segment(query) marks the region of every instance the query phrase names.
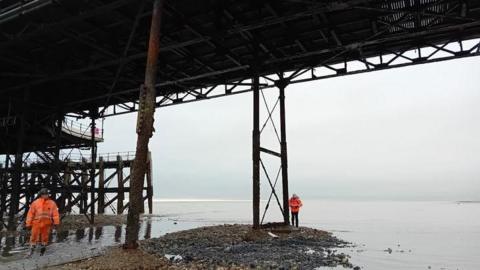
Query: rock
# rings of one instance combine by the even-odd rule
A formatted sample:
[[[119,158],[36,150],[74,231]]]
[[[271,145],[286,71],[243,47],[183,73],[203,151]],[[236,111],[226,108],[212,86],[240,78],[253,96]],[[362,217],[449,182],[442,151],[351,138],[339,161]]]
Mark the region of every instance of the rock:
[[[148,249],[150,253],[165,254],[177,254],[181,251],[184,263],[195,263],[202,262],[202,269],[228,269],[232,267],[262,269],[314,269],[321,266],[335,266],[340,265],[351,268],[352,266],[346,254],[336,254],[333,249],[343,247],[349,244],[334,237],[328,233],[307,228],[301,228],[297,231],[279,232],[275,231],[277,237],[273,238],[266,230],[253,230],[247,225],[223,225],[195,229],[168,234],[156,239],[147,240],[142,242],[142,248]]]
[[[165,254],[164,257],[170,261],[173,262],[179,262],[183,260],[183,257],[179,255],[177,255]]]
[[[352,270],[360,270],[362,269],[358,266],[356,266],[352,268],[354,269]]]
[[[278,238],[278,236],[277,235],[272,233],[273,232],[267,232],[269,233],[267,234],[273,238]]]

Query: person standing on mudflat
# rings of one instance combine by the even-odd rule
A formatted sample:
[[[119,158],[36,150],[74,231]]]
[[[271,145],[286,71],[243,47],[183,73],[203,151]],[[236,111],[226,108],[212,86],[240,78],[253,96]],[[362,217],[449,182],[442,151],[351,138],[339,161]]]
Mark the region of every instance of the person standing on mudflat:
[[[294,226],[298,227],[298,216],[300,208],[303,206],[302,202],[299,197],[295,194],[293,194],[291,198],[289,200],[289,204],[291,212],[292,226]]]
[[[30,247],[31,247],[29,256],[34,253],[37,244],[41,243],[40,255],[44,254],[49,241],[49,235],[52,228],[52,223],[54,227],[59,225],[60,221],[59,215],[58,208],[56,204],[49,196],[49,192],[47,188],[42,188],[39,192],[39,198],[34,201],[30,206],[27,216],[26,223],[26,228],[31,228]]]

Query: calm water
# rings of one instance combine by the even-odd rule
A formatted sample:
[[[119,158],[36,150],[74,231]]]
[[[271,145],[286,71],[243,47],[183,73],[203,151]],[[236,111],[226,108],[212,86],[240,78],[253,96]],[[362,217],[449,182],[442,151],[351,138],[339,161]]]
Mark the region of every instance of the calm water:
[[[300,225],[326,230],[356,246],[341,251],[351,254],[353,263],[365,269],[379,270],[390,269],[441,269],[480,270],[480,203],[432,202],[386,202],[326,201],[304,200],[304,207],[300,215]],[[170,232],[202,226],[229,223],[251,223],[251,203],[247,201],[156,201],[154,207],[154,215],[145,220],[142,226],[141,238],[155,237]],[[54,261],[59,257],[88,256],[89,252],[94,252],[104,246],[120,244],[124,237],[124,227],[107,227],[75,231],[68,234],[54,236],[54,242],[44,258],[36,258],[35,265]],[[14,249],[5,249],[5,240],[1,240],[3,250],[2,254],[4,267],[19,265],[28,269],[32,262],[20,257],[26,250],[17,239]],[[271,204],[264,221],[281,221],[280,212],[276,204]],[[390,247],[391,253],[387,251]]]
[[[315,201],[304,200],[304,207],[300,215],[301,225],[317,228],[333,232],[338,237],[357,245],[357,247],[344,250],[351,254],[353,264],[362,266],[362,269],[382,270],[389,269],[429,269],[461,269],[476,270],[480,269],[480,203],[432,202],[395,202]],[[157,202],[155,209],[158,214],[167,214],[177,219],[179,227],[201,226],[207,224],[240,223],[249,223],[251,219],[251,202]],[[281,216],[277,206],[270,204],[266,221],[281,221]],[[385,252],[390,248],[392,252]]]

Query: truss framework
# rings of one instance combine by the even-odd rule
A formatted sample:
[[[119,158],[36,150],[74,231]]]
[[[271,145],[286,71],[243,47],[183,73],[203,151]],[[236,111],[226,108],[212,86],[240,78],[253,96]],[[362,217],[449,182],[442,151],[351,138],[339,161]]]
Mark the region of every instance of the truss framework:
[[[256,6],[242,1],[195,6],[188,1],[168,2],[164,8],[166,25],[162,35],[160,54],[159,84],[157,84],[158,106],[166,106],[243,92],[241,86],[255,74],[266,77],[279,72],[302,73],[312,71],[309,80],[477,55],[478,49],[449,49],[443,44],[462,43],[480,36],[479,4],[475,1],[461,0],[402,1],[343,0],[326,2],[302,1],[264,1]],[[92,106],[101,107],[100,116],[114,115],[138,110],[138,94],[145,58],[146,31],[151,11],[145,1],[121,0],[106,2],[99,0],[76,6],[65,1],[51,1],[31,0],[20,3],[10,1],[0,4],[0,22],[5,30],[5,36],[0,38],[0,59],[8,68],[0,71],[2,87],[0,93],[13,95],[14,90],[53,91],[63,90],[64,85],[69,85],[70,99],[62,95],[65,111],[86,117]],[[77,54],[62,52],[68,62],[67,68],[51,71],[41,66],[56,60],[52,58],[45,62],[38,62],[42,53],[60,53],[64,43],[75,47]],[[416,56],[405,54],[413,50],[423,51],[430,49],[444,55],[439,58],[431,57],[429,52]],[[32,25],[20,15],[27,14],[43,23]],[[57,21],[44,17],[44,9],[58,15]],[[363,70],[348,68],[354,61],[364,65]],[[375,63],[375,58],[402,58],[404,63],[383,59]],[[76,85],[88,85],[89,90],[76,89]],[[48,100],[42,100],[46,107],[56,107]],[[329,69],[333,74],[324,75],[321,68]],[[121,31],[116,37],[109,30]],[[16,27],[14,23],[25,24],[25,27]],[[114,40],[112,45],[105,40]],[[35,65],[28,65],[35,59]],[[27,56],[37,57],[30,60]]]
[[[380,56],[368,58],[364,58],[359,55],[357,60],[351,61],[346,61],[342,63],[332,65],[328,64],[324,64],[312,67],[300,68],[294,71],[285,72],[285,78],[291,84],[299,83],[357,74],[403,67],[421,64],[425,64],[480,55],[480,39],[472,39],[474,40],[460,41],[452,40],[441,45],[427,44],[420,46],[397,52],[386,50]],[[199,101],[244,93],[252,91],[253,84],[251,78],[247,77],[236,82],[221,84],[209,87],[204,87],[198,86],[198,89],[190,90],[181,93],[177,92],[158,96],[156,102],[156,107],[164,107]],[[138,110],[138,102],[126,102],[104,107],[106,117],[134,112]],[[261,76],[259,87],[262,89],[274,88],[276,81],[280,79],[278,74]],[[175,84],[175,82],[162,82],[157,85],[159,93],[166,92],[161,89],[168,89],[168,84]],[[136,88],[123,92],[128,93],[138,91]]]
[[[113,214],[122,214],[129,207],[129,203],[125,201],[125,195],[130,189],[129,185],[134,157],[134,153],[110,154],[104,154],[99,157],[94,170],[94,178],[91,177],[93,165],[91,157],[76,157],[68,155],[56,162],[53,153],[38,151],[24,154],[22,160],[21,179],[15,179],[15,167],[9,164],[16,164],[14,156],[7,155],[5,165],[0,167],[0,184],[1,188],[0,197],[0,214],[8,213],[8,221],[0,217],[0,227],[14,228],[23,222],[29,206],[36,197],[37,192],[43,187],[47,187],[51,192],[51,196],[57,203],[62,214],[73,213],[85,214],[90,219],[93,209],[94,213],[103,214],[108,207]],[[150,214],[152,211],[152,201],[153,195],[151,173],[151,165],[149,165],[143,197],[148,203]],[[14,202],[18,201],[18,207]]]

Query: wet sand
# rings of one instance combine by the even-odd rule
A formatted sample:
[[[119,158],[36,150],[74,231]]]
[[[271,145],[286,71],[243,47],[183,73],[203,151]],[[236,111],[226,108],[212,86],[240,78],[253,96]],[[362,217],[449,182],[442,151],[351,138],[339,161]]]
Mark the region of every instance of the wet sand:
[[[57,231],[70,231],[75,230],[92,227],[107,226],[120,226],[126,223],[126,215],[96,215],[95,217],[94,224],[91,224],[85,215],[76,215],[67,215],[61,220],[61,224],[57,227]],[[12,233],[5,230],[0,231],[0,237],[4,237],[16,235],[17,236],[23,232],[23,228]]]
[[[1,253],[0,259],[1,269],[35,269],[61,263],[73,261],[103,254],[108,247],[120,242],[115,236],[118,231],[121,235],[122,226],[126,221],[126,215],[96,215],[95,224],[90,224],[87,218],[83,215],[70,215],[63,218],[60,226],[52,234],[50,238],[53,244],[48,246],[45,256],[40,257],[37,250],[36,254],[30,258],[24,258],[28,252],[30,232],[27,230],[20,230],[13,232],[3,232],[0,235],[0,247]],[[92,242],[97,241],[108,228],[114,229],[115,233],[111,236],[112,240],[106,246],[100,243],[92,246]],[[84,241],[76,241],[81,239],[87,239]]]
[[[65,231],[76,230],[84,228],[104,226],[120,226],[126,223],[126,215],[96,215],[95,217],[94,224],[90,224],[88,219],[83,215],[68,215],[63,218],[61,224],[58,228],[59,231]]]

